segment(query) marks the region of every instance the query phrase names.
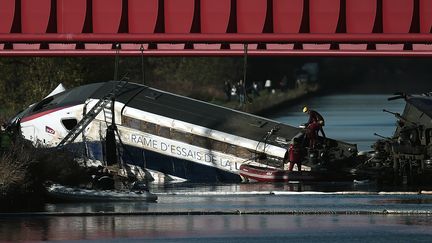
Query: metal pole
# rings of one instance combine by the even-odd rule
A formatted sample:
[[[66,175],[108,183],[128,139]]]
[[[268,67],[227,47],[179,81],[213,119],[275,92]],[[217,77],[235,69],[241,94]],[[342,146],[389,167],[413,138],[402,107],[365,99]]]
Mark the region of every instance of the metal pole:
[[[246,42],[244,45],[244,58],[243,81],[243,96],[244,94],[243,104],[247,103],[246,102],[247,95],[246,88],[247,69],[247,59],[248,49],[248,45]]]
[[[142,83],[145,84],[145,77],[144,62],[144,48],[142,43],[140,48],[141,54],[141,61],[142,77]]]
[[[120,44],[117,43],[115,46],[116,51],[115,62],[114,78],[114,81],[117,81],[118,79],[118,74],[119,58],[119,54]]]

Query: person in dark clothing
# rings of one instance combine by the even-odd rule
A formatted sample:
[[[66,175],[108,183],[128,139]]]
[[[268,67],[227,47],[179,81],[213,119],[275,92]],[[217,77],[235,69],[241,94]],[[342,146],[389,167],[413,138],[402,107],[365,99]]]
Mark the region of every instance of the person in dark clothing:
[[[225,81],[224,86],[224,92],[226,96],[228,102],[229,101],[231,100],[231,92],[232,86],[230,82],[231,81]]]
[[[286,92],[288,88],[288,79],[286,75],[285,74],[280,82],[280,88],[282,92]]]
[[[260,96],[259,91],[259,87],[257,82],[255,81],[254,80],[252,87],[252,92],[254,97],[256,97]]]
[[[288,162],[289,162],[289,166],[288,170],[291,171],[293,171],[294,164],[297,164],[297,167],[298,171],[301,171],[302,158],[301,155],[301,148],[299,145],[298,138],[294,138],[287,151],[284,159],[285,163]]]
[[[323,126],[325,125],[324,119],[321,114],[320,114],[316,111],[310,109],[306,106],[303,107],[303,112],[309,114],[309,119],[306,125],[307,130],[306,133],[309,139],[309,144],[311,148],[315,148],[316,138],[318,135],[318,131],[320,131],[321,132],[323,137],[326,138],[325,134],[323,130]]]
[[[244,106],[245,102],[245,98],[246,92],[245,94],[245,89],[244,85],[243,80],[240,80],[237,85],[237,90],[239,98],[239,106],[242,107]]]

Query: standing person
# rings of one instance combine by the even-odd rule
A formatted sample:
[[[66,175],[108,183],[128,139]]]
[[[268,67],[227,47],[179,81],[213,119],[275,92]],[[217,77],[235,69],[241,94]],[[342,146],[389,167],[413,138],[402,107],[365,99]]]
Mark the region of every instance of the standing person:
[[[253,83],[253,88],[252,90],[254,97],[258,97],[259,95],[259,89],[258,84],[255,80]]]
[[[298,141],[298,138],[293,138],[292,142],[289,146],[289,148],[285,155],[284,161],[285,159],[285,161],[289,160],[289,171],[293,171],[294,164],[298,165],[297,166],[297,170],[300,171],[301,171],[301,159],[302,161],[301,154],[301,148]]]
[[[271,93],[272,87],[271,80],[269,79],[267,79],[264,86],[265,88],[266,90],[267,88],[268,93]]]
[[[224,92],[226,96],[228,103],[231,99],[231,89],[232,89],[230,81],[225,81],[224,86]]]
[[[280,82],[280,87],[282,92],[283,92],[287,91],[288,85],[288,80],[286,75],[284,75]]]
[[[237,87],[236,86],[238,85],[232,85],[231,92],[231,96],[236,96],[237,94]]]
[[[318,131],[321,131],[323,137],[326,138],[325,134],[323,130],[323,126],[325,125],[324,119],[321,114],[314,110],[309,109],[306,105],[303,108],[303,112],[309,114],[309,119],[306,125],[307,131],[307,135],[309,139],[310,147],[313,148],[315,147],[316,139],[318,135]]]
[[[245,103],[245,90],[243,80],[240,80],[238,84],[237,90],[239,97],[239,102],[241,108]]]

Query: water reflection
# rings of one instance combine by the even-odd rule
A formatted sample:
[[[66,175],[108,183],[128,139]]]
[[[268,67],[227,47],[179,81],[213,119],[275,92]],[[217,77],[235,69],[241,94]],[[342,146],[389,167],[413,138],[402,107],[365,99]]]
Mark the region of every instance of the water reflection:
[[[91,202],[91,203],[88,202],[84,203],[64,203],[46,204],[43,211],[52,212],[77,213],[84,213],[107,212],[121,212],[125,213],[130,212],[147,212],[149,209],[149,205],[153,203],[149,202]]]
[[[390,199],[374,200],[370,202],[373,204],[380,204],[378,205],[387,204],[412,204],[416,205],[421,204],[428,204],[428,205],[432,204],[432,198],[396,198],[398,199],[392,198],[394,199]]]
[[[383,109],[401,113],[405,104],[402,99],[389,102],[387,99],[390,95],[331,95],[327,96],[317,97],[303,102],[321,113],[326,120],[324,129],[327,136],[335,139],[357,144],[360,150],[370,150],[372,144],[378,139],[373,135],[375,132],[385,136],[391,136],[395,129],[395,119],[392,115],[382,112]],[[306,122],[307,118],[301,111],[301,103],[297,106],[292,106],[271,115],[270,118],[295,126]]]
[[[371,183],[359,185],[352,182],[305,182],[275,183],[244,183],[222,184],[215,184],[191,183],[185,182],[183,183],[178,183],[167,185],[151,185],[151,191],[155,193],[178,193],[176,194],[187,193],[212,192],[218,193],[247,192],[259,192],[282,191],[298,192],[307,191],[321,191],[326,192],[346,190],[362,189],[369,190],[368,188],[372,186],[375,191],[376,187]]]
[[[144,239],[171,238],[175,239],[187,237],[231,237],[235,236],[250,237],[266,235],[287,235],[294,234],[341,233],[361,231],[369,227],[369,233],[374,234],[384,230],[388,233],[393,232],[397,235],[420,233],[432,236],[429,229],[432,224],[432,219],[428,217],[398,216],[385,216],[319,215],[297,215],[287,216],[245,215],[243,216],[222,216],[218,217],[208,216],[133,216],[81,217],[52,217],[0,219],[0,240],[13,241],[65,240],[86,240],[116,238],[140,238]],[[400,228],[406,229],[401,233]],[[371,229],[371,224],[376,225]]]

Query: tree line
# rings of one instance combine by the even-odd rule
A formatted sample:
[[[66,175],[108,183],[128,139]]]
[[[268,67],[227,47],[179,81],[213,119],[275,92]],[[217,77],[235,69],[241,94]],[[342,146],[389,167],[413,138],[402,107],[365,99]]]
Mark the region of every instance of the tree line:
[[[115,57],[87,58],[81,57],[53,58],[33,57],[7,58],[0,59],[0,112],[8,114],[19,111],[28,105],[43,98],[61,82],[67,89],[85,84],[113,80],[115,71]],[[224,80],[241,78],[243,65],[241,58],[236,58],[136,58],[120,58],[118,63],[118,78],[128,78],[131,82],[142,83],[157,88],[197,98],[216,97],[223,97],[222,87]]]
[[[305,63],[316,62],[319,66],[319,82],[321,87],[330,92],[372,92],[389,93],[397,91],[412,92],[428,92],[429,85],[431,60],[427,59],[389,58],[326,58],[304,57],[249,57],[246,68],[247,78],[246,85],[251,85],[253,81],[263,82],[267,79],[271,79],[276,86],[284,78],[291,82],[295,81],[297,72]],[[37,57],[0,58],[0,113],[10,115],[43,98],[61,82],[68,89],[85,84],[113,80],[116,66],[115,57],[57,57],[53,58]],[[236,84],[244,75],[244,57],[119,57],[117,74],[119,78],[126,77],[132,82],[142,83],[153,87],[207,101],[224,100],[223,85],[227,79]]]

